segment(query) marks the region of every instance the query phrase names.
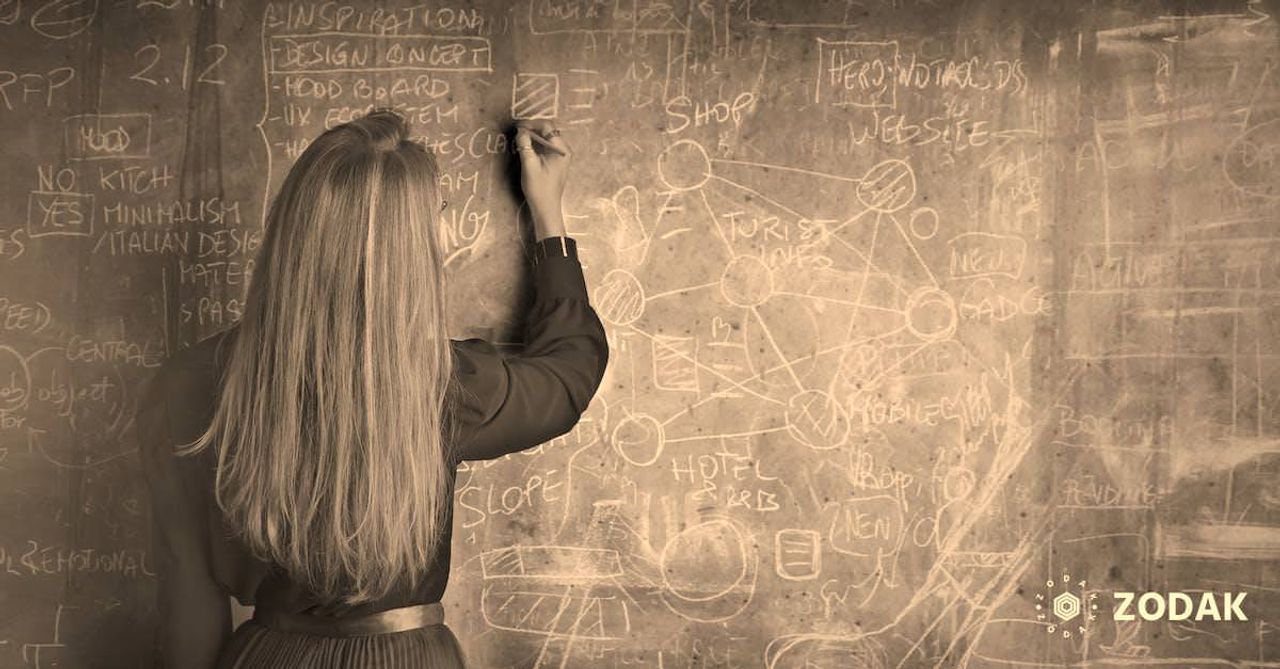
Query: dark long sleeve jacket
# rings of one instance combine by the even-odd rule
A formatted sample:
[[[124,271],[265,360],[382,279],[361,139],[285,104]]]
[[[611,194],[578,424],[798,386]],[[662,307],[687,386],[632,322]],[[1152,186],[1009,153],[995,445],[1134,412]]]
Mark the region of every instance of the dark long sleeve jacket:
[[[322,615],[361,615],[395,607],[441,600],[450,569],[451,508],[441,549],[427,577],[414,588],[404,587],[377,601],[356,606],[320,605],[305,586],[291,580],[281,569],[252,557],[230,530],[214,500],[215,447],[190,458],[173,454],[174,445],[192,442],[211,423],[219,389],[218,381],[234,328],[206,339],[172,357],[152,382],[137,415],[141,458],[152,495],[157,567],[169,595],[161,598],[163,607],[203,607],[221,591],[244,604]],[[609,352],[604,329],[589,301],[574,239],[553,237],[536,244],[534,274],[536,294],[525,324],[525,349],[509,356],[482,339],[452,340],[459,400],[449,419],[457,425],[454,468],[459,461],[490,459],[539,445],[573,429],[604,377]],[[160,614],[189,620],[211,615],[205,611],[162,610]]]

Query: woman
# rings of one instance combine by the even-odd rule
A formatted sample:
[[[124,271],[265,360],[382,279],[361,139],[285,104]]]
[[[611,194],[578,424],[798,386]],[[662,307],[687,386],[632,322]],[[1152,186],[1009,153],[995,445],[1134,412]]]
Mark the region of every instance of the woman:
[[[137,419],[144,470],[153,498],[162,656],[169,667],[464,667],[460,645],[442,620],[441,600],[449,571],[454,477],[458,461],[494,458],[548,441],[574,428],[603,377],[609,352],[602,324],[590,305],[574,239],[566,237],[560,203],[571,151],[550,123],[517,129],[522,185],[535,225],[534,276],[536,294],[525,325],[526,349],[508,357],[481,339],[448,339],[436,164],[395,112],[380,110],[321,134],[296,161],[273,203],[240,324],[173,356],[144,392]],[[228,595],[256,608],[252,618],[232,632]]]

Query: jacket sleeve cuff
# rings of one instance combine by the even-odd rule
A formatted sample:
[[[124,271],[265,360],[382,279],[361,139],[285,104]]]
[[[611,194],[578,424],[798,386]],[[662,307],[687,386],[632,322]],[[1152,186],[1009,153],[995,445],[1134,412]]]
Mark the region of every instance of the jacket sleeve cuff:
[[[557,236],[543,239],[534,245],[533,264],[537,300],[560,298],[582,299],[586,300],[588,296],[582,269],[578,257],[576,241],[571,237]]]

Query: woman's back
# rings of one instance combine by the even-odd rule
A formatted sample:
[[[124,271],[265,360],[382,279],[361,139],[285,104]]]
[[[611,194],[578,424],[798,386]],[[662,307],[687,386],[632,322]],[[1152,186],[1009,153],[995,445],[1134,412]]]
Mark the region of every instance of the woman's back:
[[[517,355],[506,355],[482,339],[446,340],[444,361],[421,363],[405,348],[406,328],[425,326],[443,312],[441,295],[425,311],[401,290],[382,285],[396,278],[368,268],[387,242],[370,241],[352,282],[330,281],[331,294],[314,296],[322,317],[295,313],[291,319],[271,312],[290,308],[279,298],[297,294],[278,266],[272,280],[255,277],[259,300],[251,298],[245,322],[175,356],[154,381],[138,415],[143,455],[153,490],[164,619],[171,628],[166,637],[196,648],[222,646],[248,664],[269,646],[285,653],[297,640],[263,622],[292,619],[296,625],[407,615],[439,602],[448,580],[454,479],[458,461],[492,458],[540,444],[573,429],[604,375],[609,351],[602,325],[590,305],[574,239],[540,232],[534,255],[536,294],[525,324],[526,347]],[[220,607],[209,613],[220,593],[258,607],[230,644]],[[307,262],[306,242],[277,237],[275,249],[293,247],[285,267]],[[359,409],[346,415],[324,415],[336,396]],[[360,359],[343,375],[324,374],[324,364],[344,366],[343,355]],[[437,412],[439,417],[415,422],[387,412]],[[352,329],[333,322],[345,312],[365,319]],[[391,401],[396,392],[423,399],[420,405]],[[439,338],[427,337],[414,348],[428,354]],[[439,508],[421,504],[423,494],[440,498]],[[389,291],[401,297],[372,299],[373,293]],[[265,430],[246,419],[277,423]],[[426,392],[414,374],[430,377]],[[443,392],[437,397],[429,389],[439,381]],[[425,243],[420,230],[406,233]],[[403,146],[393,136],[387,146]],[[270,408],[254,403],[266,397]]]

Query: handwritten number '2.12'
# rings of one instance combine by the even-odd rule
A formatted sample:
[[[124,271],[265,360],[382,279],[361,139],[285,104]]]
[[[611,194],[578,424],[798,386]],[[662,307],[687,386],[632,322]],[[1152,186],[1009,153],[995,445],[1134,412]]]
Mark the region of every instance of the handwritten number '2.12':
[[[136,59],[145,61],[139,70],[130,75],[130,79],[137,80],[152,85],[159,85],[161,82],[147,75],[159,62],[161,58],[161,48],[154,44],[147,44],[138,49],[134,55]],[[225,81],[214,77],[215,71],[228,54],[228,49],[224,44],[216,43],[204,47],[206,55],[213,60],[199,72],[195,79],[196,83],[202,83],[214,85],[224,85]],[[181,82],[183,90],[187,88],[192,68],[191,47],[187,45],[184,49],[183,65]],[[165,76],[164,83],[168,83],[169,79]],[[150,52],[150,56],[144,56],[145,52]]]

